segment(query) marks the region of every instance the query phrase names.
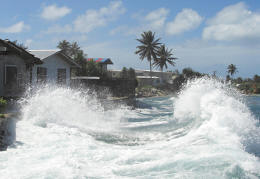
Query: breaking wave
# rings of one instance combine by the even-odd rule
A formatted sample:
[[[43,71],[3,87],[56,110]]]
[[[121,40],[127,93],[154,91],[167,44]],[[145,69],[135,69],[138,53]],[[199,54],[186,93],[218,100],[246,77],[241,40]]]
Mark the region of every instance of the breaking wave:
[[[6,151],[0,153],[0,175],[4,178],[260,178],[260,163],[259,159],[260,139],[259,119],[256,119],[245,103],[247,99],[230,86],[213,79],[202,78],[188,82],[179,95],[174,97],[148,98],[139,100],[145,107],[132,110],[123,105],[115,105],[109,101],[104,104],[112,106],[107,108],[95,96],[87,91],[47,86],[32,93],[22,100],[21,107],[22,116],[17,125],[17,142]]]

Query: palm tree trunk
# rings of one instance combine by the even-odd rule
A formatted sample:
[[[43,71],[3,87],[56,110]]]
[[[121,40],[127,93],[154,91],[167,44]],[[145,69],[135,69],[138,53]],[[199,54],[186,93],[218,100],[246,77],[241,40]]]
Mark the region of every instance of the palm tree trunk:
[[[151,87],[153,85],[152,72],[152,65],[151,58],[149,59],[150,65],[150,81],[151,85],[150,83]]]
[[[150,78],[152,75],[152,66],[151,59],[149,60],[150,62]]]
[[[162,84],[163,78],[163,67],[159,68],[161,69],[160,80],[160,86]]]

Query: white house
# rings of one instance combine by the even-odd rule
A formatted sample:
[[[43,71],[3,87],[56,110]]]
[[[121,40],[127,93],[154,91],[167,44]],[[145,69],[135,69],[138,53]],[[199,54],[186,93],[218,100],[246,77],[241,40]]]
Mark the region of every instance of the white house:
[[[32,80],[32,84],[35,85],[39,83],[49,83],[63,85],[70,85],[71,74],[71,70],[74,68],[79,68],[79,65],[74,62],[70,57],[66,55],[60,50],[30,50],[30,53],[39,58],[43,63],[44,64],[36,65],[34,66],[32,72],[33,76]]]

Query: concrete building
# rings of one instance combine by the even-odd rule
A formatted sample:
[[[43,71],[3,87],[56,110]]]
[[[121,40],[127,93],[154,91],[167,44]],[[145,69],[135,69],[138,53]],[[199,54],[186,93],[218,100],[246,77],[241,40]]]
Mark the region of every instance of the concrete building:
[[[136,76],[136,77],[138,81],[139,86],[151,85],[156,86],[162,85],[165,84],[172,84],[173,80],[173,75],[175,75],[171,72],[170,72],[152,71],[151,74],[149,70],[135,70]],[[108,70],[108,76],[111,78],[120,78],[121,74],[121,70]]]
[[[70,85],[71,76],[71,72],[73,68],[80,68],[79,65],[74,62],[70,57],[66,55],[60,50],[30,50],[30,54],[31,53],[40,59],[43,63],[39,65],[34,66],[32,72],[32,84],[34,85],[47,83],[63,85]]]
[[[135,70],[137,78],[140,76],[141,77],[150,77],[150,76],[154,78],[152,79],[157,79],[157,84],[160,85],[160,84],[164,84],[169,83],[167,84],[172,84],[173,79],[172,81],[173,73],[171,72],[166,72],[156,71],[152,71],[150,74],[150,70]]]
[[[27,86],[31,84],[32,80],[32,69],[35,64],[40,64],[41,62],[38,58],[28,52],[24,49],[18,46],[14,43],[8,40],[1,40],[0,38],[0,96],[7,97],[17,97],[21,96],[26,89]]]

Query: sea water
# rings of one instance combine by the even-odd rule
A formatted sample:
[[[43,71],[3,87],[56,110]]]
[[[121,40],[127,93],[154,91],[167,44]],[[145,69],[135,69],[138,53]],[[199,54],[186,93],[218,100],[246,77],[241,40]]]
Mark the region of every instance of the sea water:
[[[157,178],[254,178],[260,178],[260,130],[259,126],[260,108],[260,97],[254,96],[247,97],[242,95],[230,86],[211,79],[203,78],[190,81],[177,96],[138,99],[138,108],[132,110],[126,106],[106,107],[92,94],[90,95],[87,91],[47,86],[27,95],[21,102],[21,117],[17,124],[17,138],[15,144],[0,154],[0,179],[35,178]]]

